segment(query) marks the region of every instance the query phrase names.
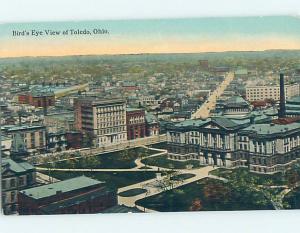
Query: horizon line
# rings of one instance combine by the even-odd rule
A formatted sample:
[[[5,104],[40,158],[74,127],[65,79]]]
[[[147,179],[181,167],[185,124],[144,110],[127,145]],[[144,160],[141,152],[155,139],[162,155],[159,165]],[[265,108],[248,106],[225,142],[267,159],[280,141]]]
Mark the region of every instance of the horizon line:
[[[158,53],[160,52],[138,53],[117,53],[111,54],[107,53],[103,54],[80,54],[60,55],[44,55],[30,56],[32,55],[25,56],[27,55],[22,56],[0,57],[0,59],[5,59],[24,58],[45,58],[62,57],[91,56],[123,56],[130,55],[128,56],[145,55],[164,55],[171,54],[169,55],[184,54],[192,54],[219,53],[223,53],[238,52],[236,53],[247,52],[249,53],[254,52],[260,52],[281,51],[285,52],[292,51],[300,51],[300,49],[267,49],[263,50],[232,50],[216,51],[196,52],[169,52],[164,52]]]

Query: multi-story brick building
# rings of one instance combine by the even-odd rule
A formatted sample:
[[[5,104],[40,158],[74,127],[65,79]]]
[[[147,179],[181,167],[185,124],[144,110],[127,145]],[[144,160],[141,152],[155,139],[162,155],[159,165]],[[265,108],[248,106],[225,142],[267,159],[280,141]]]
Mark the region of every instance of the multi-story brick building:
[[[36,89],[33,89],[29,92],[24,93],[19,95],[18,97],[19,103],[23,104],[27,104],[31,105],[35,107],[41,107],[43,108],[56,105],[55,104],[55,96],[54,92],[50,90],[44,89],[34,88]]]
[[[78,214],[99,213],[113,206],[117,205],[117,197],[116,190],[106,187],[105,182],[99,181],[83,176],[74,178],[50,184],[28,189],[23,190],[19,192],[19,215],[42,214]]]
[[[93,135],[95,139],[94,145],[98,147],[119,143],[123,142],[127,140],[126,117],[126,104],[124,100],[120,99],[111,99],[107,100],[103,99],[87,98],[82,98],[75,101],[75,127],[83,132],[87,134]]]
[[[137,138],[141,138],[145,137],[146,133],[145,118],[145,112],[143,109],[139,109],[127,108],[126,111],[126,116],[127,134],[127,138],[128,140],[132,140]]]
[[[19,190],[33,186],[36,182],[36,176],[34,167],[28,163],[24,162],[18,163],[8,158],[3,158],[1,166],[2,182],[1,188],[2,192],[2,206],[5,214],[12,214],[17,213],[18,207],[18,200],[17,196]]]
[[[269,86],[250,86],[246,87],[246,97],[248,101],[254,101],[259,100],[272,99],[277,101],[280,100],[280,85],[276,85],[272,86],[273,85]],[[286,99],[288,99],[294,96],[299,96],[300,92],[300,88],[299,84],[292,84],[288,85],[285,85],[285,95]]]

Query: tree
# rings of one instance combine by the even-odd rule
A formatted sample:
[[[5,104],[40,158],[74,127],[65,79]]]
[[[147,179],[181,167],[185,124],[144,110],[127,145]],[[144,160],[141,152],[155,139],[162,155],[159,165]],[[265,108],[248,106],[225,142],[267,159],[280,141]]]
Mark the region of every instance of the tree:
[[[202,203],[200,199],[199,198],[195,198],[192,202],[191,206],[189,208],[190,211],[198,211],[202,209]]]

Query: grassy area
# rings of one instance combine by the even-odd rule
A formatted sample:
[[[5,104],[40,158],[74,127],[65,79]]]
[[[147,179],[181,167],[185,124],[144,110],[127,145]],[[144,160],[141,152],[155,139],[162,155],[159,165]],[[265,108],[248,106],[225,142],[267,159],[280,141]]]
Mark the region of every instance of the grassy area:
[[[96,179],[96,180],[105,181],[109,187],[119,188],[122,187],[141,182],[146,180],[155,178],[156,176],[155,172],[148,171],[134,172],[73,172],[55,171],[51,171],[49,175],[46,171],[44,173],[60,180],[63,180],[83,175]]]
[[[195,176],[194,174],[186,173],[184,174],[180,174],[172,177],[171,179],[174,180],[182,180],[189,179]]]
[[[186,169],[187,165],[191,165],[194,167],[192,168],[197,168],[202,167],[199,161],[195,160],[181,161],[177,161],[168,159],[165,155],[160,155],[162,156],[157,156],[143,159],[142,162],[146,165],[153,166],[157,166],[167,168],[182,169]]]
[[[137,204],[152,209],[163,212],[178,211],[210,211],[223,210],[221,211],[230,210],[258,210],[273,209],[271,203],[264,197],[262,193],[251,189],[245,186],[241,189],[230,187],[227,183],[217,180],[207,178],[196,182],[185,185],[179,188],[168,191],[137,201]]]
[[[165,142],[161,142],[163,143],[159,143],[151,145],[150,147],[160,149],[167,149],[167,143]]]
[[[119,196],[125,197],[129,197],[134,196],[147,192],[147,190],[145,189],[135,188],[137,189],[133,189],[119,193]]]
[[[300,187],[298,188],[297,188],[290,192],[284,197],[283,202],[288,209],[300,209]]]
[[[227,169],[223,168],[219,168],[210,172],[210,174],[218,176],[225,178],[229,180],[237,180],[237,181],[244,178],[245,179],[250,182],[252,182],[258,185],[284,185],[286,184],[286,180],[282,175],[281,173],[277,173],[272,175],[265,174],[261,174],[253,173],[249,172],[248,168]]]
[[[136,167],[134,162],[136,158],[142,157],[143,158],[159,152],[143,148],[136,148],[115,152],[103,154],[97,156],[93,156],[84,158],[65,160],[67,161],[56,162],[55,164],[48,165],[50,164],[44,166],[46,167],[65,168],[117,168],[124,169]]]

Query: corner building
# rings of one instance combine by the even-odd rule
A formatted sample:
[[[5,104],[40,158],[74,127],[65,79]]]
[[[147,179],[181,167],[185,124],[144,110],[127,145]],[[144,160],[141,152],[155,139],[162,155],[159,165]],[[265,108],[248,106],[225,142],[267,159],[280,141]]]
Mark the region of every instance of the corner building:
[[[111,99],[107,100],[91,98],[83,98],[75,100],[75,127],[83,132],[87,134],[91,134],[95,139],[94,144],[98,147],[106,146],[123,142],[127,140],[126,117],[126,104],[124,100],[120,99]]]

